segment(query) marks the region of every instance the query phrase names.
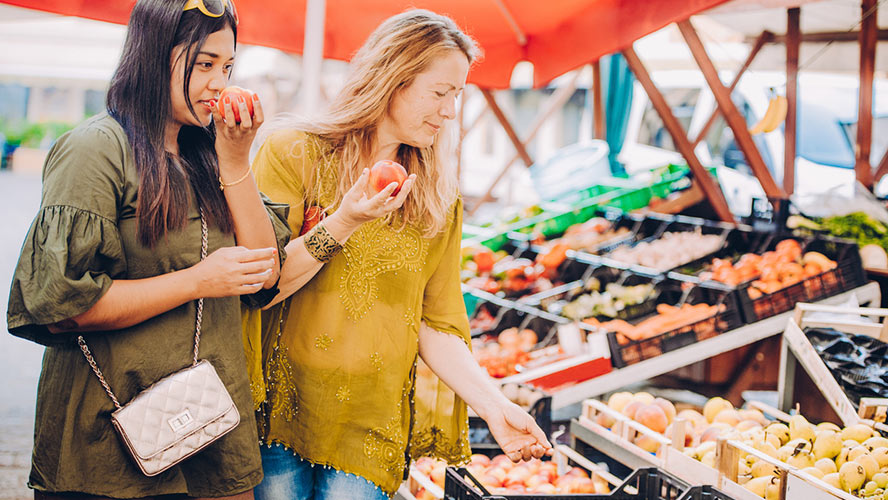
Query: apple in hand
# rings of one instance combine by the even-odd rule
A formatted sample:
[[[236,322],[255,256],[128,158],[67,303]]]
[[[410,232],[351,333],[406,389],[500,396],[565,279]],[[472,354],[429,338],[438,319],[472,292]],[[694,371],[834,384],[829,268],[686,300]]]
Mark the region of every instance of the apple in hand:
[[[251,117],[254,115],[253,100],[254,93],[246,89],[236,86],[229,86],[222,91],[217,102],[217,107],[223,119],[227,118],[224,105],[225,98],[230,98],[230,105],[232,109],[235,122],[238,123],[241,121],[240,114],[238,97],[243,97]]]
[[[375,163],[370,170],[368,183],[369,189],[368,197],[377,194],[390,184],[394,182],[398,183],[398,187],[393,191],[392,196],[396,196],[408,175],[406,170],[403,166],[396,162],[388,160],[382,160]]]

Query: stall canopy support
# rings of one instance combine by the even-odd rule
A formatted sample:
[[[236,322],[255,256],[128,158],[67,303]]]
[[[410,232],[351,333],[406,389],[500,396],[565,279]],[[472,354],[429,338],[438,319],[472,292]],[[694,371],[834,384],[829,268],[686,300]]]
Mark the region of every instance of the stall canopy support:
[[[776,184],[749,132],[746,122],[732,101],[728,90],[720,80],[716,69],[706,53],[705,49],[695,30],[688,19],[677,23],[680,30],[696,62],[708,84],[728,125],[732,130],[736,142],[743,153],[747,162],[755,174],[769,199],[782,199],[786,197],[782,190]]]
[[[862,19],[859,41],[860,45],[860,56],[859,107],[858,114],[856,160],[855,167],[857,180],[872,191],[873,185],[872,168],[870,162],[870,156],[872,136],[872,118],[873,80],[875,68],[875,54],[878,31],[877,20],[877,5],[876,0],[863,0],[861,5]]]
[[[684,129],[673,113],[664,97],[654,83],[644,65],[631,46],[621,51],[629,67],[649,97],[654,108],[663,122],[665,127],[671,136],[676,147],[686,160],[694,176],[694,182],[699,184],[716,213],[717,218],[726,222],[733,222],[734,219],[723,193],[718,185],[713,179],[697,157]]]
[[[787,112],[784,129],[785,146],[784,151],[784,170],[783,187],[785,192],[790,195],[794,192],[797,136],[797,105],[800,38],[800,7],[787,9],[786,65],[786,86]]]
[[[606,125],[604,113],[603,94],[603,88],[601,80],[601,72],[600,59],[592,63],[593,79],[593,102],[594,124],[594,130],[595,138],[601,140],[606,140]]]

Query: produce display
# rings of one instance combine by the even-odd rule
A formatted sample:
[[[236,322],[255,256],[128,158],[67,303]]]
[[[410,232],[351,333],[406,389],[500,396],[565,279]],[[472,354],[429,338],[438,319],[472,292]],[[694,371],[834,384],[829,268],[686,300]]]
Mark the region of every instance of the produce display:
[[[584,293],[574,298],[569,303],[559,302],[551,303],[548,307],[549,312],[558,313],[570,319],[579,320],[599,316],[611,318],[621,317],[628,307],[642,304],[656,297],[654,284],[649,283],[631,286],[626,286],[615,283],[608,283],[601,292],[601,282],[596,277],[588,280],[583,289],[591,293]]]
[[[597,252],[600,247],[626,239],[632,234],[629,228],[625,227],[614,228],[613,222],[601,217],[595,217],[586,222],[570,226],[560,238],[553,239],[548,242],[549,245],[562,244],[571,249],[591,253]],[[545,243],[540,240],[538,235],[537,243]]]
[[[815,350],[820,356],[852,403],[856,406],[860,399],[866,397],[883,398],[888,396],[888,344],[867,335],[855,335],[841,332],[832,328],[805,328],[805,334]]]
[[[585,318],[584,323],[608,332],[615,332],[620,345],[633,341],[648,339],[684,327],[695,324],[710,318],[725,310],[725,305],[690,304],[686,303],[679,306],[674,306],[666,304],[657,304],[656,309],[658,314],[634,325],[626,321],[618,319],[602,322],[594,318]]]
[[[501,331],[495,339],[487,340],[477,338],[472,340],[473,354],[478,363],[487,370],[489,375],[495,378],[501,378],[518,373],[517,366],[529,362],[532,358],[530,353],[538,341],[537,335],[533,330],[527,329],[511,328]]]
[[[826,232],[834,236],[855,241],[860,248],[860,255],[866,268],[888,269],[888,226],[880,221],[862,212],[855,212],[846,215],[830,217],[822,219],[818,222],[796,215],[790,216],[786,225],[792,229],[820,232]]]
[[[663,272],[683,265],[719,250],[723,244],[723,237],[713,234],[704,234],[698,230],[696,231],[667,232],[657,239],[650,241],[642,241],[633,246],[627,246],[619,247],[606,256],[611,259],[625,264],[642,266]]]
[[[728,401],[719,397],[710,398],[701,410],[685,409],[677,412],[672,402],[644,393],[617,392],[606,401],[608,407],[665,436],[671,436],[675,419],[686,421],[684,454],[715,469],[717,440],[723,438],[741,442],[768,456],[821,480],[834,487],[862,498],[883,500],[888,490],[888,440],[865,424],[854,424],[843,428],[828,422],[812,424],[802,415],[792,416],[788,422],[771,421],[756,409],[737,409]],[[738,461],[738,483],[762,498],[779,498],[779,489],[775,466],[750,453],[742,453]],[[634,444],[647,451],[655,452],[659,443],[640,433]],[[596,423],[609,429],[617,422],[610,414],[602,412],[597,415]]]
[[[556,244],[536,256],[535,260],[514,257],[503,251],[493,252],[485,247],[475,247],[463,248],[463,258],[461,276],[466,285],[494,294],[501,292],[508,296],[536,293],[550,289],[554,286],[553,279],[557,284],[557,270],[566,258],[567,246]]]
[[[768,251],[761,255],[750,253],[742,255],[735,263],[727,259],[713,259],[709,270],[700,274],[701,279],[717,281],[732,286],[751,281],[748,292],[751,299],[757,299],[763,295],[772,293],[837,267],[837,263],[818,252],[810,252],[802,253],[801,245],[795,239],[786,239],[778,243],[774,251]]]
[[[582,468],[569,466],[564,475],[559,475],[555,462],[536,459],[515,464],[506,455],[498,455],[491,458],[481,454],[473,454],[466,468],[491,494],[574,494],[578,493],[597,494],[609,493],[610,488],[606,481],[594,475],[590,477],[589,473]],[[446,468],[446,464],[442,461],[425,457],[417,460],[413,466],[418,472],[431,478],[433,482],[443,488]],[[434,498],[425,489],[417,488],[413,493],[417,500],[424,500]]]

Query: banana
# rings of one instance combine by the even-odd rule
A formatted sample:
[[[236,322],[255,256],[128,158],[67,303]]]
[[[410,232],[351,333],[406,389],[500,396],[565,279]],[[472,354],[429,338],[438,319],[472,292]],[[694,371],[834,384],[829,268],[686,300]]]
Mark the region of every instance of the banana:
[[[764,115],[749,131],[753,135],[770,132],[774,130],[785,120],[788,107],[788,100],[783,96],[778,95],[770,98],[768,106]]]

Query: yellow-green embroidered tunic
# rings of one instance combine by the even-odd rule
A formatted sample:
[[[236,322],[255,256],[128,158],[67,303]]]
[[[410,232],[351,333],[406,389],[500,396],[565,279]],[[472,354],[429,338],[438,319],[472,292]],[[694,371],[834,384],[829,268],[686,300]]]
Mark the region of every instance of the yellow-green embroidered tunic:
[[[263,357],[267,397],[258,414],[260,439],[288,446],[306,460],[363,476],[391,495],[403,480],[408,448],[410,456],[434,455],[456,463],[468,458],[466,404],[435,379],[417,378],[418,329],[422,320],[435,329],[469,340],[469,328],[459,282],[459,257],[462,203],[457,199],[445,230],[432,238],[424,238],[418,229],[409,225],[398,231],[381,219],[365,224],[350,237],[343,249],[313,279],[275,310],[263,314]],[[303,223],[304,192],[315,192],[308,183],[321,179],[320,205],[329,207],[337,177],[338,160],[324,140],[298,131],[278,131],[265,142],[253,164],[259,188],[274,201],[292,205],[288,221],[296,234]],[[247,339],[248,359],[259,359],[250,347],[259,341]]]

